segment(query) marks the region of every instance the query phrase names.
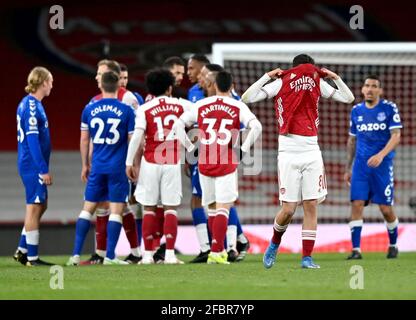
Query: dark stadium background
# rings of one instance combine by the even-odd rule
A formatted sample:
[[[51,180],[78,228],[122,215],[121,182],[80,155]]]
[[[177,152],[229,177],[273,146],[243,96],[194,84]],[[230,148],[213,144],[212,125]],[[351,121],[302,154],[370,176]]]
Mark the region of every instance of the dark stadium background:
[[[148,69],[159,65],[168,56],[199,52],[209,54],[212,42],[233,42],[344,41],[416,41],[413,23],[416,3],[395,1],[394,4],[386,5],[379,1],[366,1],[361,3],[365,13],[365,29],[352,31],[348,26],[351,15],[348,10],[357,1],[323,1],[318,4],[307,1],[237,1],[126,1],[122,2],[98,1],[61,1],[57,3],[38,0],[29,0],[22,3],[12,2],[2,3],[0,8],[1,108],[0,126],[1,130],[0,151],[16,151],[16,126],[15,115],[17,104],[23,96],[27,74],[34,65],[42,65],[50,69],[54,77],[54,86],[51,96],[45,100],[51,131],[53,150],[77,150],[79,145],[79,127],[81,111],[85,105],[97,92],[95,77],[95,64],[100,58],[109,57],[127,64],[130,69],[130,89],[145,95],[146,91],[142,82],[144,74]],[[53,226],[46,226],[42,235],[42,245],[49,247],[42,249],[46,254],[67,251],[62,245],[71,245],[73,233],[72,226],[64,226],[58,229]],[[0,227],[0,255],[9,254],[14,247],[20,224],[4,223]],[[64,8],[65,27],[63,31],[49,29],[49,6],[59,3]],[[185,79],[182,87],[189,88],[189,82]]]

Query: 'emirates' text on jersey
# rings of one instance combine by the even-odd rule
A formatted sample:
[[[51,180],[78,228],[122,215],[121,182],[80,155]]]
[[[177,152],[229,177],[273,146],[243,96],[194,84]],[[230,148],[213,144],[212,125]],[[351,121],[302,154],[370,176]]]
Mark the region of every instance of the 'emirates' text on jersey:
[[[48,169],[50,157],[51,149],[50,135],[48,125],[48,120],[44,109],[40,101],[30,95],[28,95],[22,99],[17,109],[17,129],[18,151],[18,170],[21,175],[39,173],[43,174],[48,173]],[[34,160],[31,153],[31,148],[40,148],[40,163]],[[38,140],[30,146],[27,138],[31,135],[37,136]]]
[[[318,104],[321,93],[320,88],[320,79],[326,75],[318,68],[311,64],[302,64],[298,66],[284,71],[281,76],[282,82],[282,86],[275,98],[275,109],[279,130],[279,134],[283,135],[290,134],[294,134],[304,136],[317,136],[317,130],[319,123]]]
[[[350,135],[355,136],[356,138],[356,156],[362,158],[367,159],[376,154],[383,149],[391,138],[391,134],[390,130],[401,128],[403,127],[401,121],[398,109],[395,103],[383,99],[373,108],[367,108],[364,101],[354,106],[351,112],[350,131]],[[396,152],[393,150],[385,157],[388,159],[392,159]]]
[[[157,97],[141,106],[137,112],[136,127],[145,130],[145,141],[144,156],[147,162],[159,164],[176,164],[180,160],[179,147],[178,141],[171,130],[174,123],[183,113],[186,107],[181,103],[179,99],[165,96]]]
[[[133,133],[135,117],[134,112],[130,106],[120,102],[117,99],[105,98],[93,103],[87,105],[83,111],[81,122],[81,130],[89,130],[93,144],[92,163],[92,170],[97,173],[105,173],[124,172],[127,153],[128,141],[128,135]]]

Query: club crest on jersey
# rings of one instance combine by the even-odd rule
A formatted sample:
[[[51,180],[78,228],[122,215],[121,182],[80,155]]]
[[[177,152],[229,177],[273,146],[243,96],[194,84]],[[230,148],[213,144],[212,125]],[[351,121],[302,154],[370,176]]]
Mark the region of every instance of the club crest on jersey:
[[[386,114],[384,112],[380,112],[379,114],[378,112],[377,119],[379,121],[384,121],[386,118]]]

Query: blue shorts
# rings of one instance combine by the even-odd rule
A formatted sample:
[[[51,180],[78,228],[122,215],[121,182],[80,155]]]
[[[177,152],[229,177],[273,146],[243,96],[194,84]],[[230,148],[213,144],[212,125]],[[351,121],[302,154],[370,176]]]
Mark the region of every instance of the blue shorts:
[[[394,205],[394,182],[393,159],[384,159],[378,168],[372,168],[367,165],[367,160],[365,159],[356,158],[352,169],[351,188],[351,201],[358,200],[365,200],[367,205],[371,201],[372,203],[384,205]]]
[[[190,165],[191,177],[191,183],[192,191],[192,195],[202,198],[202,191],[200,183],[199,176],[198,164],[194,164],[196,165]]]
[[[100,202],[107,201],[119,203],[124,203],[128,201],[129,189],[129,185],[127,177],[124,172],[117,172],[119,173],[104,174],[92,172],[90,173],[86,187],[84,197],[85,201],[96,202]]]
[[[45,203],[48,197],[47,186],[43,182],[43,180],[40,174],[25,174],[21,176],[23,184],[25,188],[26,200],[26,204],[40,204]]]
[[[129,181],[129,198],[135,199],[135,198],[134,194],[137,187],[137,183]]]

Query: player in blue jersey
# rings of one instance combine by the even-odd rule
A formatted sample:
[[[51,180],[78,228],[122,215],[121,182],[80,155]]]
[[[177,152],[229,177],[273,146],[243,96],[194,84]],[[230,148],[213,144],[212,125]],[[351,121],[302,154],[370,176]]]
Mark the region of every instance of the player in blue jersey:
[[[87,105],[82,113],[81,132],[81,146],[82,170],[81,177],[83,181],[87,183],[84,196],[85,202],[76,224],[76,234],[73,254],[66,265],[79,265],[82,247],[90,226],[90,222],[99,202],[110,201],[110,215],[107,227],[107,235],[106,256],[103,263],[122,265],[129,263],[125,261],[115,258],[115,249],[121,230],[125,205],[128,200],[129,186],[125,170],[125,164],[128,142],[134,130],[135,113],[131,107],[120,102],[117,98],[117,92],[119,88],[119,76],[113,71],[104,72],[101,78],[101,85],[103,96],[99,101]],[[91,166],[89,160],[89,148],[90,138],[92,139],[93,147]]]
[[[100,202],[97,207],[95,228],[96,234],[95,241],[96,245],[95,252],[88,260],[80,261],[80,265],[102,264],[106,255],[107,235],[107,225],[109,217],[109,202]],[[98,62],[96,78],[98,88],[102,91],[101,86],[101,78],[102,74],[108,71],[112,71],[120,76],[119,87],[117,94],[118,100],[130,106],[134,111],[138,106],[138,101],[132,92],[129,91],[124,87],[128,82],[128,72],[122,73],[120,64],[113,60],[107,60],[105,59]],[[136,217],[128,204],[123,215],[123,227],[124,229],[131,248],[131,253],[124,259],[131,264],[135,264],[141,259],[140,246],[141,234],[139,234],[139,230],[141,230],[141,216],[139,213]],[[89,101],[92,103],[99,101],[102,97],[102,93],[95,96]],[[91,159],[93,147],[92,141],[91,141],[89,150]],[[127,77],[127,79],[123,79],[123,75]]]
[[[38,256],[39,232],[40,219],[47,209],[47,203],[48,197],[47,186],[52,184],[52,177],[49,171],[49,162],[51,151],[51,147],[48,120],[43,106],[41,102],[43,98],[49,96],[53,85],[53,78],[51,73],[44,67],[36,67],[30,71],[27,81],[28,83],[25,90],[28,94],[20,103],[17,109],[17,124],[18,158],[17,164],[19,174],[25,187],[26,199],[26,213],[24,225],[17,250],[14,256],[15,260],[27,266],[32,266],[53,265],[50,263],[40,260]]]
[[[396,258],[398,254],[397,242],[399,221],[393,210],[394,198],[394,182],[393,159],[395,155],[394,149],[400,143],[400,130],[402,126],[397,106],[392,102],[380,98],[383,92],[380,80],[376,75],[366,76],[362,91],[364,101],[354,106],[351,112],[350,133],[347,145],[348,155],[348,160],[346,168],[345,179],[351,186],[351,221],[349,225],[351,230],[353,251],[347,259],[361,259],[360,241],[363,222],[363,208],[370,202],[378,204],[387,226],[390,245],[388,249],[387,258]]]
[[[206,214],[201,202],[202,196],[202,190],[199,181],[198,166],[196,162],[195,164],[186,164],[185,169],[185,174],[191,178],[191,185],[192,191],[191,206],[193,222],[196,229],[198,241],[200,246],[200,254],[192,260],[191,263],[205,263],[207,260],[210,252],[210,248]],[[188,90],[188,100],[194,103],[204,98],[205,98],[205,92],[201,85],[201,71],[205,65],[209,64],[210,62],[206,56],[198,54],[194,54],[188,61],[187,72],[188,77],[191,83],[196,83]]]
[[[199,81],[200,75],[202,69],[205,65],[211,63],[206,56],[198,54],[194,54],[188,61],[187,70],[187,74],[189,79],[191,83],[196,83],[188,90],[188,100],[194,103],[204,98],[205,98],[204,90],[201,86]]]

